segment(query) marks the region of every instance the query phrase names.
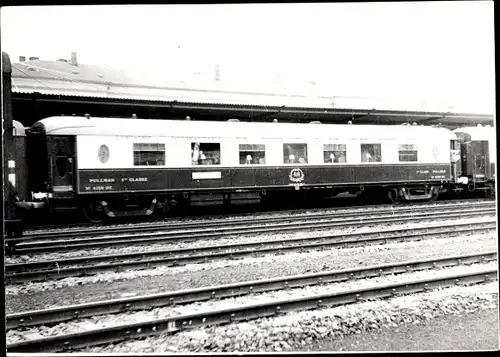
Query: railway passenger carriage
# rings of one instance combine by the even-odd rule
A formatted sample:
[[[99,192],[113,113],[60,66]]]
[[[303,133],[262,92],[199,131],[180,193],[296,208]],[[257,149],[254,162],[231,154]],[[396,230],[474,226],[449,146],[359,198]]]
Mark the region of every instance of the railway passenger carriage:
[[[457,138],[449,129],[417,126],[350,125],[228,122],[211,122],[180,120],[154,120],[71,117],[60,116],[44,119],[34,124],[30,134],[29,156],[37,174],[30,177],[33,189],[54,207],[86,206],[86,215],[95,219],[104,212],[110,217],[127,211],[127,207],[141,207],[146,214],[167,209],[175,202],[186,202],[194,195],[206,192],[221,194],[226,199],[236,192],[254,192],[264,196],[279,190],[302,190],[321,189],[331,192],[383,190],[395,201],[436,198],[444,184],[451,180],[450,148]]]
[[[496,162],[496,132],[489,126],[479,126],[475,127],[466,127],[455,129],[454,132],[458,140],[458,149],[460,153],[460,159],[458,162],[457,182],[463,185],[466,190],[470,192],[479,191],[486,191],[492,194],[495,189],[496,170],[495,166]]]
[[[78,117],[49,117],[25,129],[21,122],[12,119],[11,67],[8,55],[2,52],[3,95],[4,187],[5,229],[8,237],[21,235],[26,212],[42,218],[44,210],[51,212],[66,209],[81,209],[91,221],[119,215],[162,213],[177,205],[186,206],[198,196],[207,195],[221,196],[228,204],[232,195],[251,194],[263,200],[297,199],[305,193],[314,198],[320,195],[333,195],[346,191],[368,197],[383,195],[397,202],[419,199],[434,199],[443,191],[463,193],[480,192],[495,194],[496,133],[493,127],[458,128],[453,132],[443,128],[418,126],[346,125],[328,125],[315,122],[308,124],[248,123],[231,120],[227,122],[211,122],[180,120],[149,120]]]

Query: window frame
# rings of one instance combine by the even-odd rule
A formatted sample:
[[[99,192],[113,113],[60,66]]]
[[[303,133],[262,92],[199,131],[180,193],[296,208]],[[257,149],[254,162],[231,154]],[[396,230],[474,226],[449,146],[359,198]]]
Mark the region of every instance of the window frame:
[[[360,143],[361,162],[362,164],[369,163],[382,163],[382,143],[370,143],[366,142],[368,143]],[[379,160],[375,161],[376,160],[370,161],[364,161],[364,153],[363,146],[378,146],[379,148],[380,155]],[[373,160],[374,159],[375,153],[372,155],[368,150],[368,155],[369,153]]]
[[[134,163],[133,166],[166,166],[166,147],[165,143],[151,142],[133,142],[133,159]],[[136,159],[136,155],[142,153],[162,153],[163,155],[160,165],[158,162],[158,158],[155,158],[156,164],[137,163]],[[153,149],[153,146],[157,146],[156,150]],[[141,158],[139,155],[139,163]],[[144,146],[141,149],[140,146]],[[160,148],[160,150],[157,149]]]
[[[308,164],[309,162],[309,157],[308,143],[300,142],[283,142],[282,145],[283,154],[282,158],[283,164],[288,165],[301,165]],[[305,149],[305,161],[306,162],[302,163],[298,161],[300,159],[296,158],[295,158],[296,162],[290,163],[291,162],[286,162],[287,156],[285,151],[285,147],[288,146],[292,146],[294,145],[302,145]],[[288,153],[288,159],[292,154],[295,156],[295,154],[291,153]]]
[[[257,144],[243,143],[239,143],[238,146],[238,159],[239,165],[265,165],[267,164],[266,159],[267,154],[266,149],[266,144]],[[257,162],[255,163],[246,163],[246,157],[251,154],[248,153],[263,153],[264,155],[263,154],[264,163]],[[249,146],[246,150],[244,147],[242,151],[242,146]],[[246,153],[244,154],[244,158],[242,161],[242,153]],[[259,157],[258,160],[259,160],[263,157]],[[254,149],[252,147],[258,147]],[[252,155],[252,159],[254,158]]]
[[[222,162],[221,147],[221,142],[204,141],[206,142],[200,141],[191,141],[190,147],[191,149],[191,153],[190,157],[191,167],[196,166],[221,166]],[[198,151],[203,153],[211,153],[215,152],[218,154],[215,156],[210,156],[208,159],[205,155],[205,159],[201,159],[198,155],[198,163],[195,163],[194,156],[194,149],[196,144],[200,145],[199,146]],[[201,145],[218,145],[218,151],[210,150],[202,150]],[[218,162],[214,163],[207,163],[208,161],[213,159],[214,157],[218,157]],[[205,163],[199,163],[200,160],[205,160]]]
[[[407,143],[403,144],[398,144],[398,162],[418,162],[418,144],[414,144],[414,143],[410,144]],[[416,160],[403,160],[401,159],[402,155],[405,156],[409,157],[410,156],[414,156]],[[404,150],[402,150],[402,146],[403,147],[406,146],[407,148]],[[411,149],[408,149],[408,147],[412,147]]]
[[[338,143],[323,143],[323,151],[322,149],[323,155],[323,164],[330,164],[328,165],[337,164],[346,164],[347,162],[347,144],[343,143],[342,144]],[[345,160],[345,161],[341,162],[335,161],[337,162],[333,162],[325,161],[328,159],[325,159],[325,154],[326,152],[330,152],[334,154],[335,155],[335,159],[338,160],[338,156],[334,153],[343,152],[343,156]],[[339,146],[343,147],[343,150],[337,150],[333,149],[329,150],[326,149],[327,146],[333,146],[331,147]]]

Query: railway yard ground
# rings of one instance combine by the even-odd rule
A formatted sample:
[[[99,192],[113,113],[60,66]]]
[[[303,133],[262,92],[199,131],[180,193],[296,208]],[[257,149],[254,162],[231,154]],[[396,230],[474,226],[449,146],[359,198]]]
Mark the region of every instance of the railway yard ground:
[[[116,226],[115,231],[76,233],[76,229],[52,229],[28,234],[11,256],[6,257],[6,278],[7,350],[11,352],[41,352],[64,351],[121,353],[287,351],[388,351],[498,350],[498,245],[495,201],[472,200],[468,202],[441,202],[417,205],[354,207],[236,216],[215,220],[197,219],[140,225]],[[122,239],[129,239],[131,244],[116,244]],[[80,240],[86,241],[87,247],[78,246]]]

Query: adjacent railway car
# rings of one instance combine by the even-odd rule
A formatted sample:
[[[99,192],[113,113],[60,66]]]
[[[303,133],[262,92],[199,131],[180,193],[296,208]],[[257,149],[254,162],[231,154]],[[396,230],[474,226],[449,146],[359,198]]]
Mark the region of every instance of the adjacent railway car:
[[[9,57],[6,53],[2,52],[2,89],[3,143],[3,192],[4,218],[5,236],[10,237],[22,237],[23,227],[22,213],[28,208],[35,206],[41,207],[44,203],[39,203],[29,202],[29,189],[26,177],[28,167],[26,161],[26,134],[25,129],[20,122],[13,120],[12,107],[11,74],[12,69]]]
[[[479,126],[475,127],[466,127],[455,129],[454,132],[457,137],[459,145],[458,147],[460,159],[457,175],[457,183],[463,187],[463,190],[470,192],[480,191],[490,195],[494,195],[496,174],[496,133],[493,127],[487,126]]]
[[[28,173],[27,154],[27,142],[26,131],[23,125],[20,122],[13,120],[13,145],[12,160],[9,164],[11,168],[13,168],[14,173],[11,173],[11,180],[15,189],[14,194],[16,198],[16,201],[20,201],[29,197],[28,182],[26,179]]]
[[[238,192],[259,192],[262,196],[281,190],[317,190],[333,192],[355,191],[384,192],[396,202],[417,199],[434,199],[452,179],[451,173],[450,148],[457,138],[449,129],[417,126],[343,125],[324,124],[256,123],[234,121],[212,122],[181,120],[155,120],[73,117],[60,116],[47,118],[35,123],[30,131],[29,156],[32,163],[30,169],[37,174],[30,175],[30,185],[36,197],[42,197],[52,207],[83,207],[88,218],[94,220],[121,215],[131,207],[140,207],[144,214],[167,210],[173,203],[186,202],[194,195],[208,192],[225,196]]]

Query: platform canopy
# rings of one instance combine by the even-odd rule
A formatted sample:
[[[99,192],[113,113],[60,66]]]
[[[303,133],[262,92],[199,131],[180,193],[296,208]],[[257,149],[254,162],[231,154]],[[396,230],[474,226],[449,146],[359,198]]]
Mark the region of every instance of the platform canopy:
[[[451,128],[475,125],[494,125],[494,115],[489,113],[458,112],[443,104],[388,98],[376,98],[345,96],[328,96],[315,94],[311,92],[304,94],[271,88],[265,92],[254,88],[245,88],[216,81],[187,83],[160,78],[152,78],[106,66],[75,64],[64,61],[49,61],[36,60],[13,64],[12,85],[14,102],[35,102],[39,112],[47,116],[66,114],[70,116],[72,109],[78,116],[88,112],[94,116],[131,116],[165,118],[182,118],[189,115],[193,120],[220,120],[237,119],[247,121],[270,121],[303,122],[318,121],[327,123],[386,124],[416,123],[422,125],[441,125]]]

